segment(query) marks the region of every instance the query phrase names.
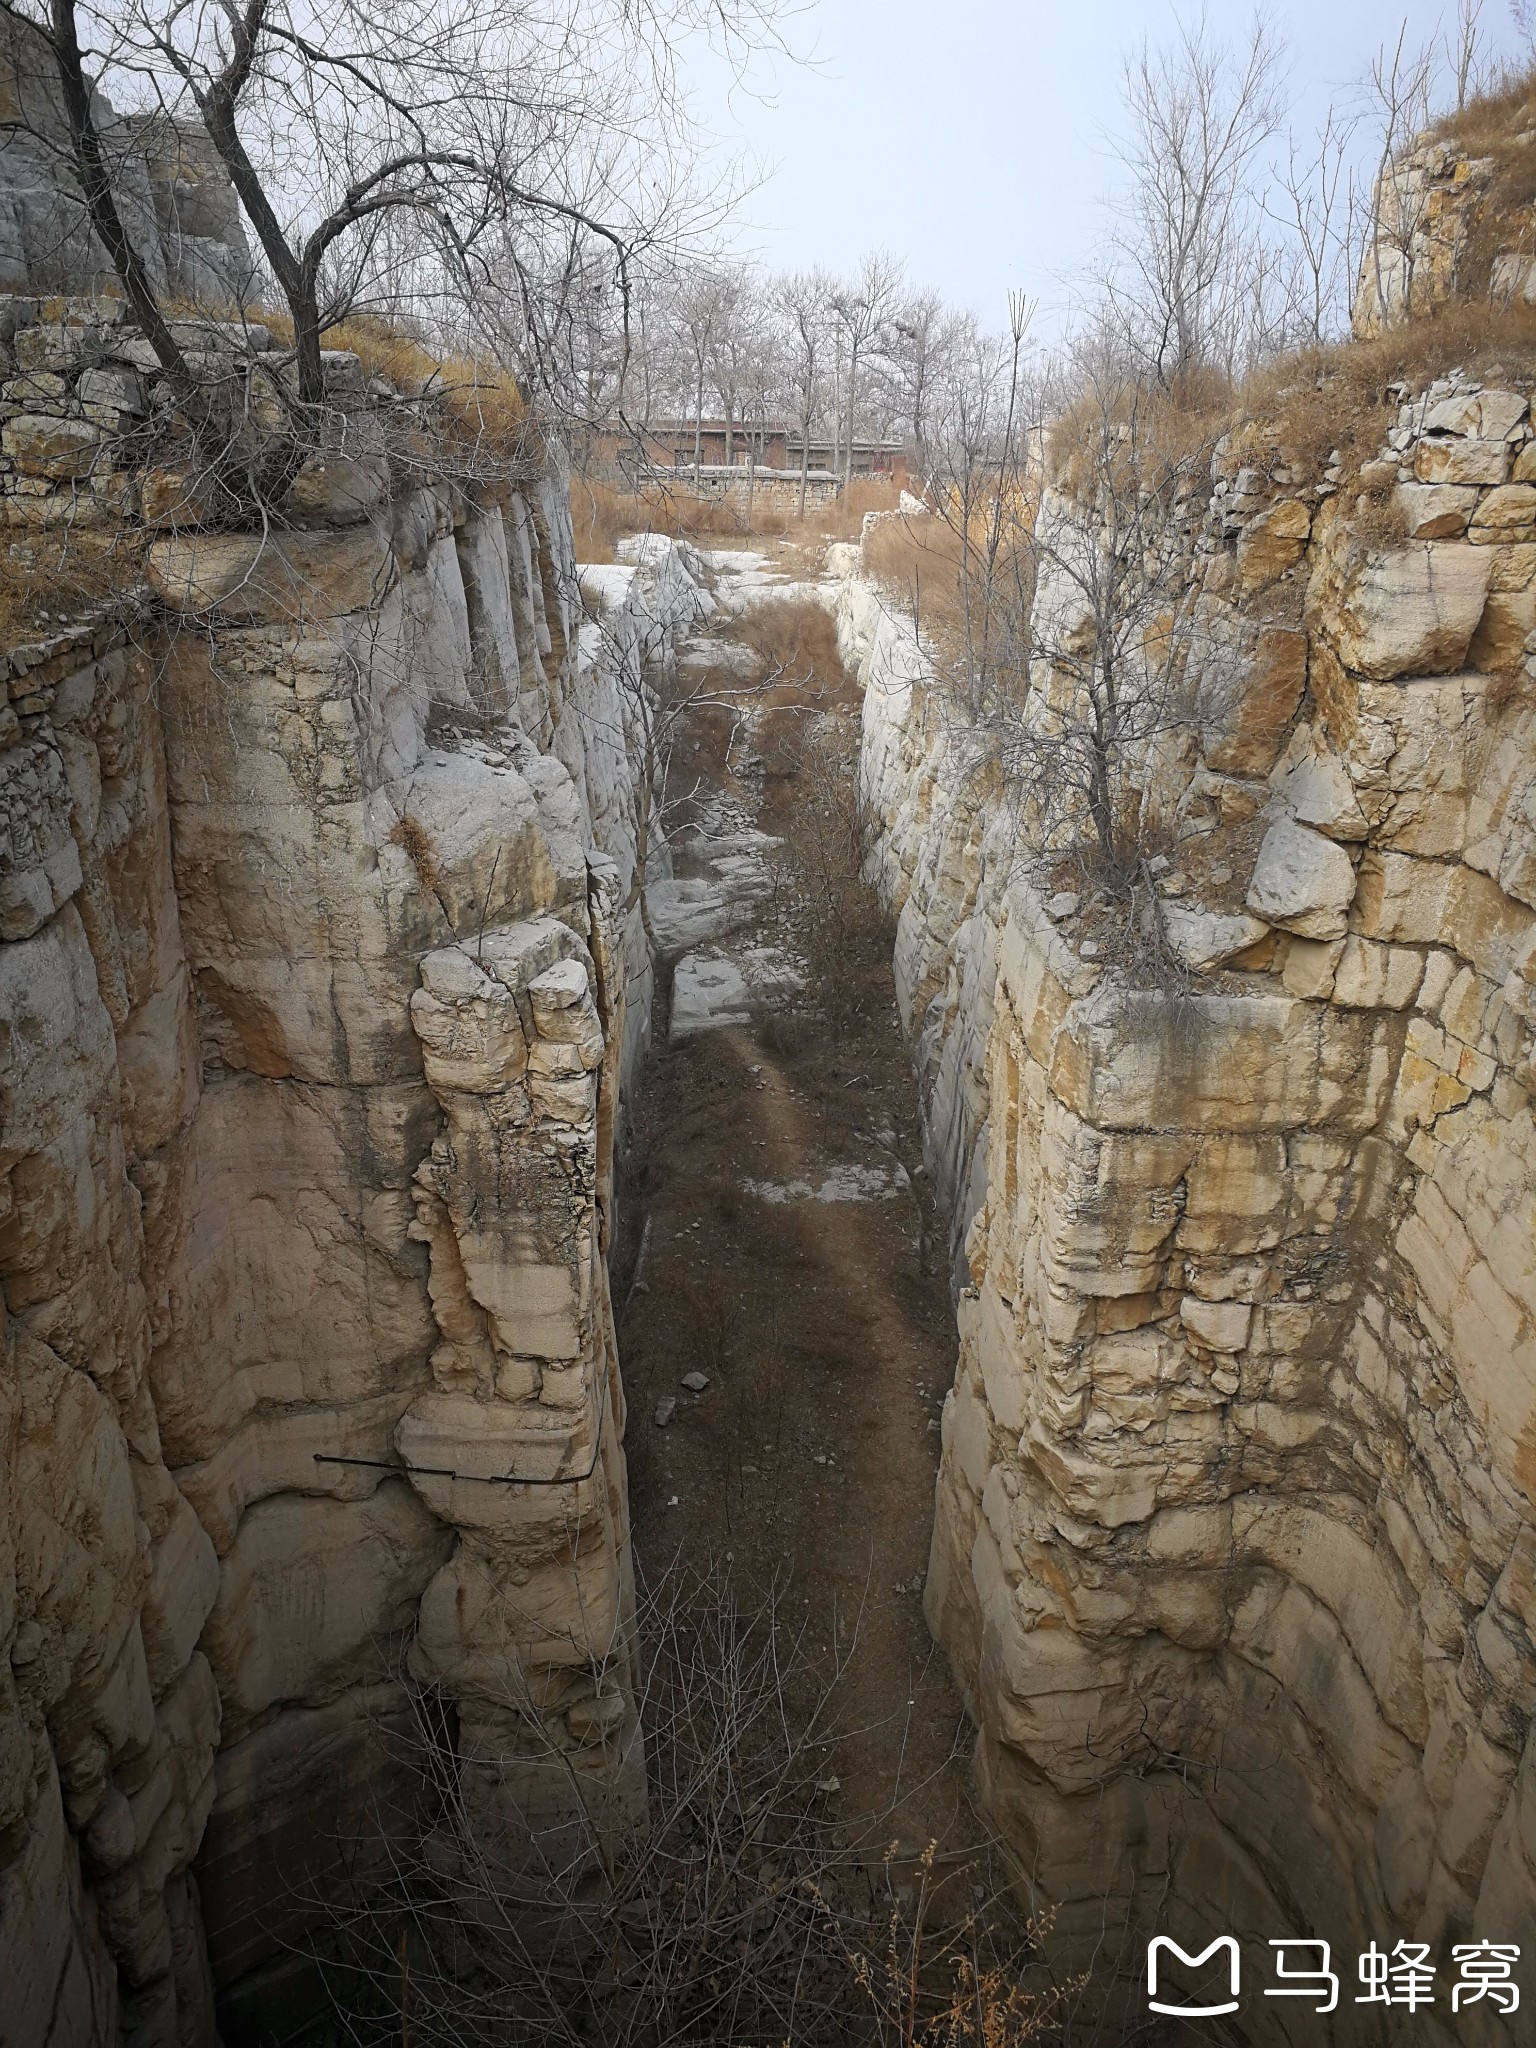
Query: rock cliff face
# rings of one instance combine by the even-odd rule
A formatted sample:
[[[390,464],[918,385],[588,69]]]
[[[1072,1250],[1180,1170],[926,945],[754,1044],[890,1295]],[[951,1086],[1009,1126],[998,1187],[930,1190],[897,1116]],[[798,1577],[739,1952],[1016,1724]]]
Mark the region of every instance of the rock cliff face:
[[[1196,717],[1178,779],[1179,852],[1165,878],[1168,935],[1197,978],[1183,1001],[1135,986],[1085,948],[1086,919],[1013,875],[999,816],[954,784],[930,659],[866,584],[845,580],[839,621],[866,679],[863,771],[881,885],[901,914],[896,975],[916,1044],[933,1168],[965,1240],[958,1377],[947,1407],[926,1609],[971,1702],[985,1794],[1056,1920],[1064,1958],[1138,1971],[1147,1935],[1327,1938],[1349,1974],[1368,1942],[1429,1941],[1448,1974],[1450,1942],[1483,1936],[1536,1950],[1536,1589],[1532,1577],[1536,1428],[1536,702],[1536,455],[1525,390],[1481,389],[1461,378],[1404,399],[1373,481],[1394,491],[1398,537],[1367,546],[1329,481],[1220,461],[1197,539]],[[1238,2023],[1250,2039],[1391,2039],[1351,1986],[1332,2021],[1252,1994]],[[1452,2037],[1445,1999],[1414,2021],[1427,2038]]]
[[[159,115],[118,118],[98,91],[95,104],[122,218],[134,238],[156,290],[218,310],[241,304],[249,295],[254,273],[235,194],[204,133]],[[9,14],[0,20],[0,294],[119,293],[114,272],[86,222],[82,203],[62,167],[68,160],[68,134],[53,61],[33,26]]]
[[[300,1997],[303,1923],[343,1842],[387,1822],[408,1686],[451,1701],[471,1805],[492,1835],[567,1818],[574,1787],[624,1801],[641,1772],[628,1675],[629,1573],[621,1398],[606,1281],[607,1206],[622,1063],[644,1041],[650,976],[629,898],[636,814],[624,740],[627,696],[697,604],[685,549],[609,575],[600,623],[583,618],[558,467],[517,488],[389,487],[369,515],[270,536],[165,532],[149,549],[152,589],[130,613],[11,652],[0,724],[0,1005],[4,1045],[0,1257],[7,1313],[0,1390],[0,1923],[8,2042],[211,2042],[215,1986],[232,2043]],[[60,415],[89,366],[63,326],[51,332]]]

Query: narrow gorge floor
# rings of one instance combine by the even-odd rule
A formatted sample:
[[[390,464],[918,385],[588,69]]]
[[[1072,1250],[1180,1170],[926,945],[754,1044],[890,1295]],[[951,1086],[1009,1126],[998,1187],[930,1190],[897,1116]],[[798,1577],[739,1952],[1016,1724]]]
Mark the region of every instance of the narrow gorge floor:
[[[960,1857],[983,1833],[967,1800],[964,1713],[921,1615],[942,1407],[956,1353],[943,1237],[922,1175],[913,1080],[894,1005],[889,931],[857,875],[825,878],[840,818],[852,819],[859,700],[813,610],[796,561],[718,553],[708,559],[722,612],[685,655],[682,689],[693,700],[678,737],[670,779],[676,883],[653,894],[658,936],[671,955],[625,1164],[627,1246],[618,1262],[619,1337],[629,1409],[627,1445],[638,1571],[653,1583],[670,1565],[727,1567],[745,1604],[778,1580],[788,1616],[823,1670],[844,1656],[835,1723],[844,1733],[826,1757],[831,1812],[872,1860],[895,1844],[903,1861],[931,1840]],[[779,679],[766,694],[741,695],[754,667]],[[803,640],[785,628],[797,616],[811,628]]]

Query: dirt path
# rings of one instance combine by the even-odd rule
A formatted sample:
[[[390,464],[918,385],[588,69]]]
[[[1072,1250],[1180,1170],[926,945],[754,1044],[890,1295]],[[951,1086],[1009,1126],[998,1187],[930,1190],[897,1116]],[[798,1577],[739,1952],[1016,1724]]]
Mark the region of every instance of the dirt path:
[[[966,1795],[961,1705],[921,1616],[943,1396],[951,1381],[956,1340],[937,1230],[921,1169],[912,1077],[898,1027],[890,979],[890,940],[872,900],[849,899],[864,923],[861,942],[829,948],[804,891],[774,884],[733,942],[799,960],[804,993],[768,1005],[756,1020],[667,1042],[664,1012],[638,1101],[625,1173],[627,1250],[615,1275],[629,1416],[627,1443],[636,1550],[642,1572],[725,1557],[745,1594],[782,1574],[818,1654],[849,1656],[841,1719],[854,1729],[835,1752],[838,1812],[877,1854],[896,1838],[909,1854],[930,1838],[958,1851],[978,1835]],[[681,751],[699,799],[785,841],[805,831],[810,790],[804,745],[816,734],[818,773],[851,774],[858,700],[846,677],[823,657],[801,703],[786,697],[723,757],[705,729]],[[693,1393],[681,1383],[701,1372],[709,1384]]]

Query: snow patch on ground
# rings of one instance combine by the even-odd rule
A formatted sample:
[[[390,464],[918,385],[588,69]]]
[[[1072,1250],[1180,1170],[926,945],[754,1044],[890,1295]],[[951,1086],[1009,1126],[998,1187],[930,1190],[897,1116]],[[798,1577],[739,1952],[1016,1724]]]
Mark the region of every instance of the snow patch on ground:
[[[908,1176],[899,1164],[889,1168],[846,1163],[833,1166],[820,1183],[814,1185],[805,1179],[779,1183],[747,1179],[742,1184],[746,1191],[765,1201],[778,1204],[806,1200],[828,1203],[864,1202],[893,1197],[909,1185]]]
[[[673,980],[670,1036],[674,1041],[707,1030],[747,1024],[804,985],[802,973],[776,947],[746,947],[730,956],[718,951],[691,952],[678,961]]]

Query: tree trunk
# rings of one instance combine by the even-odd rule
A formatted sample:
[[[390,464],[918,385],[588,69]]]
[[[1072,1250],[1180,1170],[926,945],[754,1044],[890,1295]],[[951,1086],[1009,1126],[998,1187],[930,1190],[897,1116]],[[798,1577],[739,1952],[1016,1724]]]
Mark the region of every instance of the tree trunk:
[[[121,220],[92,110],[78,39],[73,0],[51,0],[52,42],[76,169],[90,224],[112,263],[137,320],[168,377],[178,401],[191,417],[199,410],[200,393],[192,372],[160,309],[144,265]]]
[[[831,470],[835,477],[841,468],[840,441],[842,418],[842,368],[840,345],[835,360],[832,416],[833,430],[831,453]]]
[[[857,340],[853,339],[850,345],[847,427],[844,454],[844,480],[845,496],[851,483],[852,469],[852,448],[856,402],[858,349]]]

